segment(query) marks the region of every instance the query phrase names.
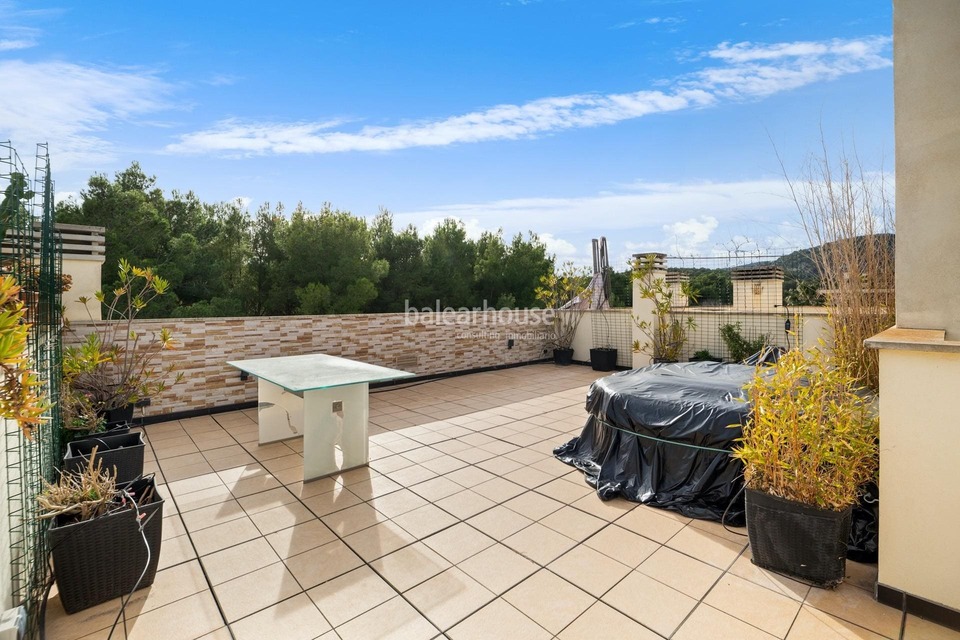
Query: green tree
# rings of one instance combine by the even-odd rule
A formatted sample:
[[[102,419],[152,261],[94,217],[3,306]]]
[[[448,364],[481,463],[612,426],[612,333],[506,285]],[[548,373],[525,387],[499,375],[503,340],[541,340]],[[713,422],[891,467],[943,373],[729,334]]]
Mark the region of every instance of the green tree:
[[[371,225],[371,241],[375,258],[387,262],[388,271],[378,284],[378,295],[371,305],[372,310],[378,312],[402,312],[406,303],[416,306],[427,304],[424,297],[424,268],[423,257],[424,241],[414,226],[410,225],[399,231],[394,230],[392,214],[386,209],[381,209]]]
[[[448,218],[438,225],[431,235],[426,237],[424,245],[425,297],[429,304],[436,300],[440,301],[441,306],[460,307],[469,307],[478,306],[480,302],[473,291],[473,272],[477,245],[466,237],[466,231],[462,222],[456,219]]]

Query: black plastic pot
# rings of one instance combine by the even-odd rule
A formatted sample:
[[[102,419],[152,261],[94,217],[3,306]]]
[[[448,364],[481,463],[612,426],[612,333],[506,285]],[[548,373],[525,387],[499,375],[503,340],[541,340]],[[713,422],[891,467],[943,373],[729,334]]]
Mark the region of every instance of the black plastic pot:
[[[617,349],[611,348],[594,348],[590,350],[590,357],[592,369],[596,371],[611,371],[615,369],[617,362]]]
[[[149,494],[152,496],[138,509],[143,516],[143,536],[140,531],[135,508],[123,508],[104,516],[81,522],[68,522],[61,517],[55,520],[48,532],[48,543],[53,556],[54,572],[62,605],[67,613],[71,614],[132,592],[135,586],[139,589],[151,586],[156,574],[162,537],[163,499],[157,493],[153,477],[139,480],[128,485],[138,500]]]
[[[558,365],[566,366],[572,363],[574,351],[572,348],[555,348],[553,352],[554,363]]]
[[[111,469],[116,468],[116,481],[121,483],[135,480],[143,474],[145,444],[140,431],[115,435],[96,435],[68,443],[67,452],[64,458],[62,471],[67,472],[78,472],[86,465],[95,446],[97,448],[96,459],[102,462],[103,470],[112,473]]]
[[[847,547],[851,526],[851,507],[841,511],[820,509],[753,490],[746,489],[746,518],[753,563],[762,568],[821,587],[838,585],[844,578]]]
[[[123,423],[131,423],[133,419],[134,409],[135,408],[133,404],[129,404],[122,407],[105,410],[105,416],[108,427]]]

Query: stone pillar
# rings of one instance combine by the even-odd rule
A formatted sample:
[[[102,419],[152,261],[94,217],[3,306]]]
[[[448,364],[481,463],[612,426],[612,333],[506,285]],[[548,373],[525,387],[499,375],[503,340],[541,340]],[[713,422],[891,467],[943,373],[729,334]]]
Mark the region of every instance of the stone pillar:
[[[960,177],[960,65],[956,64],[960,43],[960,3],[955,0],[894,0],[894,78],[896,145],[896,326],[866,341],[869,346],[880,349],[880,552],[877,596],[883,602],[899,608],[905,593],[907,611],[919,612],[936,621],[960,627],[960,493],[960,421],[957,417],[957,391],[960,387]]]
[[[642,345],[647,341],[647,337],[636,325],[636,320],[652,320],[655,306],[652,301],[640,298],[640,281],[635,280],[632,282],[633,292],[632,316],[633,320],[632,337],[634,343],[638,342]],[[666,269],[665,264],[666,254],[660,253],[634,254],[634,260],[639,261],[641,265],[647,265],[653,262],[653,269],[646,277],[651,280],[655,280],[659,278],[666,278]],[[642,367],[651,364],[652,360],[651,356],[646,353],[634,352],[632,364],[634,368]]]
[[[680,307],[685,308],[689,306],[689,297],[684,293],[684,289],[688,284],[690,279],[688,275],[677,272],[667,272],[665,276],[665,281],[669,288],[672,297],[671,302],[672,306],[676,308]]]
[[[783,305],[783,290],[784,272],[780,267],[761,266],[759,267],[746,267],[734,269],[731,274],[733,289],[733,309],[740,311],[753,311],[774,312]]]

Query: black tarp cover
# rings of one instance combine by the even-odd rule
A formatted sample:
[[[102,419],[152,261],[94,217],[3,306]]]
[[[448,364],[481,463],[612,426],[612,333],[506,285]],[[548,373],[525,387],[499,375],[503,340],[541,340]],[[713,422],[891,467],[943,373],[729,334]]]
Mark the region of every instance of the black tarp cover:
[[[557,458],[584,471],[587,480],[605,501],[620,496],[630,500],[677,511],[689,517],[718,520],[742,486],[742,464],[728,455],[741,433],[740,425],[747,417],[749,406],[745,401],[744,387],[757,372],[754,366],[708,362],[657,364],[600,378],[591,385],[586,401],[588,418],[581,435],[553,451]],[[743,498],[741,494],[731,507],[726,520],[730,524],[742,524],[744,520]]]

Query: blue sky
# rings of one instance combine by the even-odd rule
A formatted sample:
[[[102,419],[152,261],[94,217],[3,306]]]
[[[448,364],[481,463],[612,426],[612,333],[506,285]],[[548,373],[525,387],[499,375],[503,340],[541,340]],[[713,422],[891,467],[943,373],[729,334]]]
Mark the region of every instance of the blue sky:
[[[79,193],[92,172],[112,174],[136,159],[165,189],[194,190],[204,201],[242,199],[252,209],[264,201],[318,208],[323,202],[370,217],[383,205],[401,222],[427,229],[447,215],[462,218],[473,235],[485,229],[538,232],[561,259],[587,260],[590,238],[605,235],[615,262],[638,250],[707,254],[748,240],[765,249],[801,246],[805,242],[786,192],[775,149],[795,176],[823,137],[833,151],[854,146],[868,171],[894,167],[890,3],[874,0],[785,2],[685,0],[497,0],[442,2],[232,2],[156,3],[109,1],[96,3],[0,0],[0,139],[11,138],[23,156],[37,141],[49,141],[59,196]]]

